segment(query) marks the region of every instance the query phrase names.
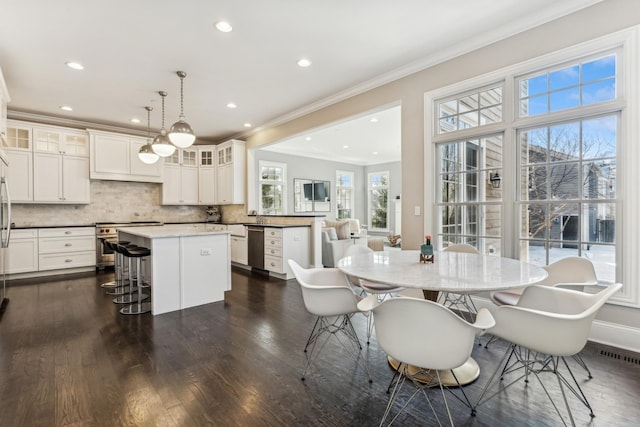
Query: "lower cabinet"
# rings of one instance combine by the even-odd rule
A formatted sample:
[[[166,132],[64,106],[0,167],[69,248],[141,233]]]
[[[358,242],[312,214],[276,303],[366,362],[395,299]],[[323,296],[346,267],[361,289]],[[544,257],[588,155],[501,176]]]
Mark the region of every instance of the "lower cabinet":
[[[280,278],[289,279],[295,277],[288,264],[287,260],[291,258],[305,268],[309,267],[310,259],[310,227],[306,226],[300,227],[285,227],[279,228],[265,227],[264,232],[265,243],[264,254],[264,268],[271,273]]]
[[[95,268],[96,262],[95,227],[65,227],[64,228],[16,229],[11,231],[10,243],[7,252],[5,273],[10,274],[21,274],[21,277],[38,276],[40,272],[91,267]]]
[[[38,271],[38,229],[20,229],[11,231],[10,240],[10,244],[7,252],[6,261],[5,273],[10,274],[25,273]]]

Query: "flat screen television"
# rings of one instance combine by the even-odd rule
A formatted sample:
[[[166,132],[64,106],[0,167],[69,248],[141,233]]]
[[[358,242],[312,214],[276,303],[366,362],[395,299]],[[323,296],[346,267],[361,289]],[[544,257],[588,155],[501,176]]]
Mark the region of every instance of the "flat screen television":
[[[329,182],[323,182],[315,181],[317,182],[303,184],[303,189],[305,201],[306,200],[320,201],[323,202],[329,199]]]

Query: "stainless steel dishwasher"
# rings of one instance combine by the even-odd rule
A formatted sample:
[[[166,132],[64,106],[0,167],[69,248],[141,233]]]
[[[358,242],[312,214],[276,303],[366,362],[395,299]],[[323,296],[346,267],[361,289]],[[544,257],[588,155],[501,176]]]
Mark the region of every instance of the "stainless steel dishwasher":
[[[248,236],[248,264],[253,268],[264,270],[264,227],[247,226]]]

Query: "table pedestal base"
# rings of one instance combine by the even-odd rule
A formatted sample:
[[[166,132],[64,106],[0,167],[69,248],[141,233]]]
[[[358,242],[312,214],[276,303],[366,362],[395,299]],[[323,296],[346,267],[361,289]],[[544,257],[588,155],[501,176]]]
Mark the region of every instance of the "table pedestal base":
[[[473,358],[469,358],[463,365],[453,370],[461,386],[463,385],[469,384],[476,380],[481,372],[478,364]],[[456,387],[458,384],[450,370],[439,372],[442,384],[448,387]],[[398,370],[401,363],[388,355],[388,362],[393,369]],[[438,385],[430,377],[425,375],[424,378],[417,377],[418,381],[426,383],[434,383],[430,385]],[[413,374],[419,372],[421,368],[409,365],[409,373]]]

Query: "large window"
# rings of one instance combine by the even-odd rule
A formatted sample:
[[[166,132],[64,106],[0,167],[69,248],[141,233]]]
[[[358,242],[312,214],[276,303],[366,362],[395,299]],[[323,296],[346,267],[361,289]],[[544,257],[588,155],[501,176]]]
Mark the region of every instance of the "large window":
[[[259,213],[265,215],[280,215],[285,214],[286,188],[286,164],[263,161],[259,161],[259,168],[260,172],[259,179],[260,192],[259,209]]]
[[[484,253],[516,257],[540,265],[546,265],[568,256],[586,257],[594,263],[599,280],[605,284],[618,280],[621,251],[616,250],[621,229],[619,207],[618,166],[621,162],[620,137],[625,105],[623,101],[619,49],[532,69],[521,68],[492,76],[493,82],[502,77],[502,83],[486,84],[434,99],[432,120],[437,170],[435,180],[436,224],[440,247],[453,243],[469,243]]]
[[[502,174],[502,135],[489,136],[439,144],[437,149],[440,161],[438,208],[440,247],[461,243],[467,243],[487,253],[499,253],[500,243],[501,203],[502,192],[500,187],[494,188],[491,183]]]
[[[388,197],[389,187],[389,171],[368,173],[368,193],[369,231],[389,231],[388,221],[389,201]]]
[[[354,172],[338,171],[336,173],[336,218],[339,219],[353,218],[354,212],[353,213],[354,201],[353,199],[354,195]]]

